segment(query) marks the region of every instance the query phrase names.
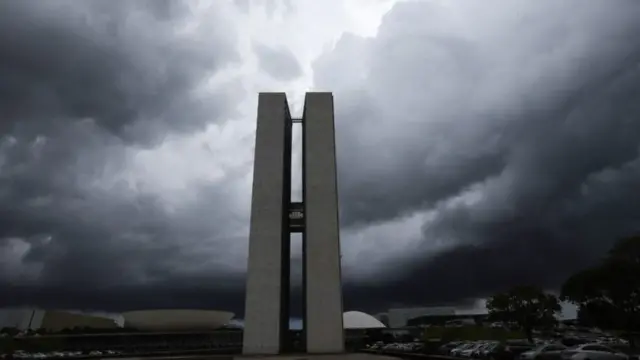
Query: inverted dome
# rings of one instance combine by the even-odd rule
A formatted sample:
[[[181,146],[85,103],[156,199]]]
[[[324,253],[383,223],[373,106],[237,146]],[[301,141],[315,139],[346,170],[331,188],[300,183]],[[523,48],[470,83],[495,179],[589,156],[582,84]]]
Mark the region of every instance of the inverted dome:
[[[144,310],[127,312],[123,313],[124,323],[125,326],[141,330],[158,331],[162,330],[167,331],[194,330],[210,330],[219,328],[225,325],[233,318],[234,314],[230,312],[205,310],[175,309],[177,310]]]
[[[386,326],[381,322],[374,317],[368,314],[362,312],[356,311],[348,311],[343,314],[343,325],[345,329],[364,329],[385,328]]]

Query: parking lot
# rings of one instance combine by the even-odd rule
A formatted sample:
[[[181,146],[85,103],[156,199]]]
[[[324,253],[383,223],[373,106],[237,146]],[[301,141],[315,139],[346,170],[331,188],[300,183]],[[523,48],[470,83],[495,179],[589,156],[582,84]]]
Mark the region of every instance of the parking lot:
[[[491,340],[459,341],[446,342],[435,347],[423,342],[387,343],[380,342],[366,347],[368,351],[391,354],[405,354],[436,355],[449,358],[464,359],[498,360],[621,360],[637,358],[625,340],[612,338],[590,339],[560,338],[562,339],[534,339],[533,343],[525,339],[500,341]]]

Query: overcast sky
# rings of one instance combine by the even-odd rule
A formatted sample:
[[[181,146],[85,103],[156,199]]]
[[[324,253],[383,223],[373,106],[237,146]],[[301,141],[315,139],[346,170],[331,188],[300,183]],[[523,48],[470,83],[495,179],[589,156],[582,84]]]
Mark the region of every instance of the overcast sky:
[[[146,308],[191,307],[243,311],[257,95],[261,91],[286,91],[294,116],[300,114],[305,91],[333,91],[335,100],[340,191],[345,308],[375,312],[395,305],[468,304],[516,284],[535,284],[553,291],[570,273],[597,260],[617,237],[639,232],[640,218],[640,2],[636,0],[437,0],[426,1],[361,0],[77,1],[71,0],[37,1],[0,1],[0,295],[0,305],[27,305],[111,311]],[[300,239],[294,239],[295,272],[300,270]]]

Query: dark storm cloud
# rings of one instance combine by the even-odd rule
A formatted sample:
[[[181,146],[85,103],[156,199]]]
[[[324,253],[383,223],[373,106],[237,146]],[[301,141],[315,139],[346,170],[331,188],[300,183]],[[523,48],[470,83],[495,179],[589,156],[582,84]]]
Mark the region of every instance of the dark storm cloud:
[[[245,289],[236,286],[240,279],[233,279],[237,281],[232,286],[228,286],[220,282],[208,287],[201,283],[180,285],[174,283],[162,284],[155,284],[151,286],[125,286],[94,288],[62,287],[46,287],[30,288],[11,285],[3,287],[13,295],[10,299],[5,300],[6,305],[13,306],[36,305],[43,305],[34,303],[34,299],[46,299],[47,307],[63,309],[77,309],[79,304],[84,306],[84,310],[106,310],[120,312],[147,309],[185,308],[206,309],[223,309],[239,313],[243,312],[241,299]]]
[[[315,86],[335,93],[343,225],[343,249],[345,264],[345,308],[375,312],[396,305],[446,304],[486,295],[516,283],[535,283],[554,289],[567,273],[595,259],[617,236],[638,231],[640,166],[638,147],[640,143],[640,2],[623,0],[612,6],[604,1],[492,1],[479,3],[451,2],[446,6],[427,1],[398,3],[385,18],[377,36],[368,39],[347,34],[315,64]],[[207,19],[214,26],[183,37],[174,34],[192,19],[189,6],[174,1],[112,2],[98,1],[4,2],[0,4],[0,253],[0,294],[0,304],[111,310],[172,307],[217,308],[242,313],[249,201],[240,195],[250,188],[248,169],[224,175],[220,181],[181,185],[190,191],[176,193],[180,201],[167,201],[174,193],[155,191],[129,172],[140,148],[155,147],[164,135],[196,132],[209,122],[223,121],[236,105],[233,90],[199,99],[192,90],[235,57],[233,33],[223,19]],[[263,68],[275,79],[292,79],[301,72],[296,58],[260,45],[255,49]],[[403,221],[410,216],[416,229],[398,227],[379,243],[373,226]],[[177,172],[160,156],[155,160],[167,169],[159,180],[170,180]],[[387,260],[374,272],[371,265],[376,258]],[[213,162],[223,155],[211,150]],[[299,306],[299,288],[292,296]],[[200,166],[189,157],[190,167]]]
[[[413,214],[423,216],[422,240],[378,274],[379,283],[354,281],[346,291],[345,302],[375,298],[380,307],[391,297],[407,304],[437,303],[485,295],[517,283],[532,283],[555,289],[568,273],[592,262],[619,236],[640,231],[637,221],[640,211],[635,200],[640,193],[630,185],[638,181],[640,130],[640,3],[628,1],[612,6],[604,2],[496,2],[473,4],[399,3],[385,18],[375,40],[344,36],[332,52],[324,55],[315,65],[317,87],[335,91],[343,224],[351,228],[363,228],[374,222],[396,221]],[[403,231],[390,241],[402,248]],[[448,250],[434,250],[437,244],[448,244]],[[349,250],[348,237],[344,245]]]
[[[47,197],[22,199],[8,203],[4,197],[2,202],[12,205],[1,208],[3,236],[0,246],[4,259],[0,256],[0,267],[3,271],[0,286],[12,295],[14,290],[19,292],[2,300],[3,305],[13,305],[25,302],[41,306],[60,306],[61,302],[69,301],[64,307],[85,306],[98,307],[113,298],[113,305],[102,308],[108,311],[115,306],[126,306],[129,294],[133,305],[140,306],[146,293],[147,306],[159,306],[165,302],[155,300],[154,294],[161,296],[175,290],[174,298],[169,297],[167,301],[199,301],[199,297],[189,298],[199,288],[207,295],[219,288],[223,290],[228,286],[240,287],[241,281],[239,265],[231,263],[243,254],[234,254],[234,248],[246,241],[245,236],[234,235],[235,229],[244,224],[245,220],[218,210],[212,204],[232,203],[221,184],[211,184],[196,191],[205,202],[187,207],[180,215],[169,214],[156,196],[135,193],[123,186],[120,197],[114,195],[113,190],[106,192],[80,190],[75,193],[65,194],[59,191]],[[101,293],[111,294],[98,303],[80,301],[84,299],[100,299]],[[39,296],[42,291],[52,296]],[[224,229],[219,228],[221,223],[226,224]],[[202,302],[209,297],[203,295]]]
[[[531,283],[548,285],[550,290],[559,283],[556,274],[547,270],[547,264],[552,263],[555,271],[573,270],[573,264],[564,260],[571,257],[582,256],[584,252],[582,248],[576,248],[559,239],[543,233],[537,233],[525,238],[520,233],[518,241],[501,240],[479,246],[465,245],[441,253],[424,261],[415,263],[401,276],[391,282],[382,281],[372,284],[353,283],[345,289],[344,298],[345,308],[359,308],[373,313],[386,310],[395,303],[397,306],[412,307],[446,305],[463,306],[473,299],[492,295],[496,291],[502,291],[511,284]]]
[[[147,294],[167,295],[175,287],[189,297],[192,289],[181,290],[174,284],[223,284],[216,274],[239,273],[228,260],[229,249],[237,249],[243,238],[244,221],[235,207],[228,178],[212,183],[190,183],[190,189],[203,203],[184,202],[177,214],[157,192],[150,191],[129,172],[140,149],[158,145],[165,136],[186,134],[204,129],[205,124],[224,121],[235,108],[234,92],[205,93],[207,102],[198,97],[200,84],[236,58],[232,27],[221,31],[216,26],[225,27],[225,19],[215,19],[199,28],[206,33],[178,35],[176,31],[194,21],[187,3],[157,0],[130,2],[93,1],[73,2],[63,0],[54,2],[3,1],[0,5],[0,197],[0,292],[7,295],[0,300],[0,305],[32,304],[42,306],[88,307],[108,309],[125,305],[130,294],[133,306]],[[228,241],[225,254],[214,249],[222,241]],[[115,298],[118,288],[122,288],[122,297]],[[223,211],[216,204],[228,204]]]
[[[0,107],[3,117],[2,132],[46,132],[52,127],[64,126],[81,119],[90,118],[107,131],[133,141],[150,141],[171,131],[189,131],[203,126],[228,106],[226,99],[219,97],[206,107],[194,106],[198,101],[191,92],[202,78],[235,57],[230,41],[215,33],[209,34],[217,44],[215,49],[206,49],[200,39],[174,35],[173,28],[187,24],[189,12],[187,6],[165,1],[119,2],[86,1],[81,4],[66,1],[38,2],[6,1],[0,4]]]

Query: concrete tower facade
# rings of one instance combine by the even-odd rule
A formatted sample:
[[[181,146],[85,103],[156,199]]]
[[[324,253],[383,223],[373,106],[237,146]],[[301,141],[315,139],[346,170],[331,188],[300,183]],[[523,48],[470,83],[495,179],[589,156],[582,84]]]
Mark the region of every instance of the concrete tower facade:
[[[339,353],[344,351],[344,341],[337,185],[333,97],[331,93],[306,93],[302,119],[291,119],[285,93],[261,93],[259,97],[252,202],[243,348],[243,354],[277,354],[285,351],[289,342],[290,252],[290,233],[303,233],[303,296],[304,300],[303,329],[307,353]],[[291,203],[291,167],[292,127],[294,122],[300,122],[303,128],[303,202]]]

